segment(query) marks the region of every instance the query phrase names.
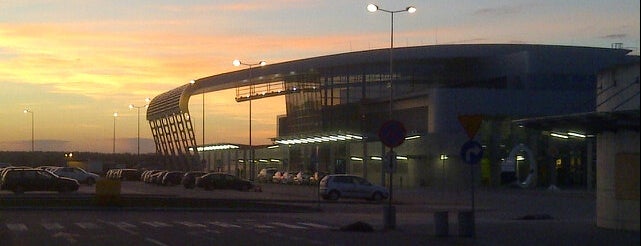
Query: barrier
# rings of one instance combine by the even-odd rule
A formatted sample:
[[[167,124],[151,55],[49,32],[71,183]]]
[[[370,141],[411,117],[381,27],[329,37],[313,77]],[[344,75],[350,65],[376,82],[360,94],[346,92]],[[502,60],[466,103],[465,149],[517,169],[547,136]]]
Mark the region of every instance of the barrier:
[[[474,237],[475,235],[475,223],[474,212],[472,211],[460,211],[458,214],[458,232],[460,237]]]
[[[121,180],[105,179],[101,179],[96,182],[95,191],[96,194],[95,201],[97,205],[115,205],[119,204],[120,200],[121,186]]]
[[[435,232],[435,236],[440,237],[445,237],[449,236],[449,223],[448,212],[446,211],[439,211],[434,213]]]

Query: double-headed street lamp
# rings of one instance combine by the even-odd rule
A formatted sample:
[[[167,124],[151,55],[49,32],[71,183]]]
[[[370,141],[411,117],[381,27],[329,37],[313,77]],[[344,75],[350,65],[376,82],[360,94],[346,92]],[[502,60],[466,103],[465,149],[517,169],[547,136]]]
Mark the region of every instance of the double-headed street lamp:
[[[405,9],[393,11],[382,9],[378,6],[370,3],[367,7],[368,12],[373,12],[380,11],[388,13],[391,15],[391,23],[389,59],[389,119],[392,120],[393,118],[393,81],[394,77],[393,72],[393,67],[394,27],[394,14],[404,12],[412,13],[416,12],[416,8],[412,6],[406,7]],[[388,201],[389,201],[388,205],[385,209],[384,217],[385,227],[388,229],[395,229],[395,209],[392,204],[393,191],[392,178],[392,173],[390,170],[389,180],[390,192]],[[382,177],[384,184],[384,173]],[[389,153],[393,153],[391,148]],[[390,167],[391,165],[392,159],[390,159]]]
[[[393,91],[393,58],[394,36],[394,14],[404,12],[412,13],[416,12],[416,8],[412,6],[406,7],[405,9],[393,11],[383,9],[378,6],[374,4],[369,4],[366,9],[370,12],[382,11],[383,12],[390,13],[391,17],[391,25],[390,40],[389,63],[389,90],[390,88],[389,95],[389,118],[392,119]]]
[[[129,107],[130,110],[136,108],[137,110],[137,117],[138,115],[137,122],[137,152],[138,158],[140,155],[140,109],[142,108],[146,108],[149,106],[149,102],[152,100],[150,98],[146,98],[145,100],[146,104],[143,106],[137,106],[133,104],[130,104]]]
[[[32,110],[28,109],[24,109],[22,112],[31,114],[31,152],[34,152],[34,133],[34,114]]]
[[[248,75],[249,87],[249,152],[250,158],[249,156],[250,164],[250,180],[254,180],[255,173],[254,152],[252,144],[252,97],[254,90],[252,82],[252,67],[257,66],[262,66],[266,65],[266,62],[261,60],[257,63],[245,63],[237,59],[231,63],[235,66],[239,66],[241,65],[248,66],[249,76]]]

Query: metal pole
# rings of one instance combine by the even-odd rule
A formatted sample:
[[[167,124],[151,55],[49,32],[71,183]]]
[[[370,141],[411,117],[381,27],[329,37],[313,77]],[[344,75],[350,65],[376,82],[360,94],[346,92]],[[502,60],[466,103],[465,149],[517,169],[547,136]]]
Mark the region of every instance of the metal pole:
[[[114,115],[113,118],[113,139],[112,150],[112,154],[115,154],[115,150],[116,136],[116,115]]]
[[[35,148],[34,149],[35,144],[34,135],[34,114],[33,112],[29,112],[31,113],[31,151],[34,152]]]
[[[391,26],[390,41],[389,62],[389,77],[390,75],[389,82],[389,119],[391,120],[393,117],[393,64],[393,47],[394,25],[394,12],[390,12],[391,20]]]
[[[140,156],[140,122],[140,107],[137,107],[137,141],[137,151],[138,161],[141,161],[139,160]]]
[[[248,65],[249,69],[249,79],[248,77],[249,83],[249,152],[250,150],[249,157],[249,170],[250,174],[249,175],[251,181],[253,181],[255,176],[255,172],[254,153],[252,142],[252,102],[253,90],[254,90],[252,82],[252,69],[253,65]]]

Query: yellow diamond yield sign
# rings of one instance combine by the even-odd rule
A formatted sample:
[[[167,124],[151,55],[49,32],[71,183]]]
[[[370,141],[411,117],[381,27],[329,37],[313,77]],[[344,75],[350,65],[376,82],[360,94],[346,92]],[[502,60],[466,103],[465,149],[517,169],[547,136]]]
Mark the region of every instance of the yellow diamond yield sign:
[[[467,134],[470,139],[473,139],[480,127],[483,119],[483,115],[462,115],[458,116],[459,121],[465,130]]]

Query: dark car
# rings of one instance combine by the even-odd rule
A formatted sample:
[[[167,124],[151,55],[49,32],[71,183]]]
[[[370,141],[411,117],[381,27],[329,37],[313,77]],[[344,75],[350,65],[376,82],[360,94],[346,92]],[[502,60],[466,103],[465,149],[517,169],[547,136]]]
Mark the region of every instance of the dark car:
[[[9,170],[0,178],[0,189],[13,191],[14,193],[19,194],[29,191],[47,191],[70,192],[77,191],[79,187],[78,181],[70,178],[60,177],[46,170],[34,169],[12,169],[14,170]]]
[[[161,184],[167,186],[174,186],[180,184],[183,176],[184,176],[185,173],[184,172],[176,171],[168,171],[170,172],[165,173],[163,177],[162,178]]]
[[[183,186],[183,187],[187,189],[191,189],[195,188],[195,184],[196,178],[200,177],[206,174],[206,172],[200,171],[191,171],[186,173],[185,173],[182,178],[181,183]]]
[[[244,191],[248,191],[252,189],[255,189],[255,185],[251,181],[239,178],[235,176],[229,174],[223,173],[209,173],[197,178],[196,179],[196,187],[203,188],[207,190],[218,189],[234,189]]]

